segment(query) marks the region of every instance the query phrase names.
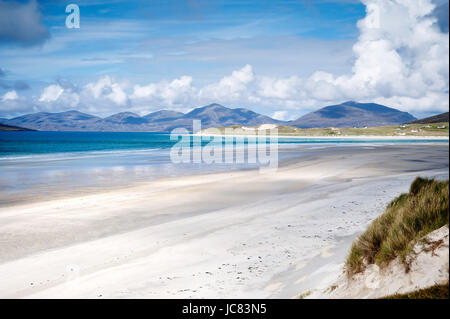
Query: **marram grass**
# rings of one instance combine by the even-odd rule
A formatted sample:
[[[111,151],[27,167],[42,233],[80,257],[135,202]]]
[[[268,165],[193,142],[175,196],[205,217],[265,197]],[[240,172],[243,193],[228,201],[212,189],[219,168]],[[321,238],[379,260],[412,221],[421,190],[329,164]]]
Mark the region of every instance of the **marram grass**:
[[[422,289],[408,293],[404,294],[397,294],[381,298],[382,299],[449,299],[449,283],[447,282],[446,284],[436,285],[428,288]]]
[[[406,265],[406,257],[419,239],[431,232],[449,223],[449,182],[417,177],[412,183],[408,194],[402,194],[391,202],[384,213],[372,222],[368,228],[353,244],[346,261],[347,274],[351,275],[363,271],[367,264],[375,263],[382,268],[398,256]]]

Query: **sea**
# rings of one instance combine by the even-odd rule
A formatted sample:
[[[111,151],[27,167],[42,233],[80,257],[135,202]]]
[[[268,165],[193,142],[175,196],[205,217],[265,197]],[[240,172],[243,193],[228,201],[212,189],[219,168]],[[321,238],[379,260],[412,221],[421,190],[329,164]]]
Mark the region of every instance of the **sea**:
[[[85,132],[1,131],[0,136],[0,206],[10,205],[19,201],[30,201],[63,196],[69,192],[83,194],[102,189],[107,189],[132,184],[138,184],[165,177],[174,178],[185,175],[204,174],[256,168],[268,164],[249,160],[239,163],[234,162],[230,163],[217,161],[211,163],[190,161],[174,161],[170,155],[174,148],[191,146],[195,153],[209,146],[237,149],[251,149],[264,144],[270,154],[269,142],[275,143],[273,139],[265,139],[253,141],[235,139],[230,140],[220,137],[201,137],[201,143],[195,144],[192,136],[172,136],[167,133],[129,132]],[[277,138],[277,160],[281,162],[298,157],[308,150],[338,146],[360,145],[361,147],[372,148],[382,144],[429,143],[448,143],[448,140],[406,139],[366,139],[360,138],[350,139],[328,138],[284,138]]]

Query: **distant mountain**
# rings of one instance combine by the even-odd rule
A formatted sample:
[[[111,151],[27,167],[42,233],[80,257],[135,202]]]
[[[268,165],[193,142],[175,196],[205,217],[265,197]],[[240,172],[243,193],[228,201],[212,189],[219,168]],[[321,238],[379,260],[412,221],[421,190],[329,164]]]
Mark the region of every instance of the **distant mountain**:
[[[193,120],[201,120],[202,129],[213,127],[220,127],[236,125],[255,126],[263,124],[270,124],[289,125],[303,128],[320,127],[356,127],[393,125],[405,123],[417,120],[408,113],[377,104],[371,103],[346,102],[339,105],[328,106],[311,113],[307,114],[292,122],[280,121],[244,108],[230,108],[217,104],[212,104],[197,108],[185,114],[180,112],[163,110],[151,113],[142,117],[132,112],[122,112],[103,118],[76,111],[70,111],[58,113],[42,112],[20,116],[12,119],[2,119],[1,123],[9,125],[44,131],[125,131],[169,132],[175,128],[184,128],[191,132]]]
[[[279,121],[244,108],[237,108],[233,109],[225,107],[219,104],[211,104],[206,106],[195,109],[175,119],[165,122],[153,122],[153,124],[167,124],[166,129],[167,131],[171,131],[172,129],[181,127],[186,129],[192,131],[193,120],[201,120],[202,129],[213,127],[220,127],[236,125],[240,125],[253,126],[263,124],[285,124],[288,122]]]
[[[49,113],[43,112],[26,115],[7,120],[3,120],[3,124],[14,125],[45,131],[139,131],[168,132],[175,128],[184,128],[192,132],[193,119],[201,120],[202,129],[212,127],[236,125],[244,125],[251,126],[270,123],[279,124],[285,124],[285,123],[243,108],[232,109],[216,104],[212,104],[204,107],[197,108],[186,114],[168,110],[163,110],[151,113],[142,117],[132,112],[123,112],[115,114],[105,118],[98,117],[76,111],[70,111],[58,113]]]
[[[128,124],[135,125],[143,124],[149,122],[144,118],[143,118],[136,114],[131,112],[121,112],[105,118],[102,120],[105,122],[128,125]]]
[[[407,123],[410,124],[428,124],[444,122],[449,122],[449,112],[446,112],[444,113],[429,117],[414,121]]]
[[[183,118],[183,120],[189,119],[191,123],[193,118],[201,120],[202,128],[213,127],[221,127],[235,125],[242,125],[253,126],[263,124],[285,124],[286,122],[273,119],[244,108],[231,109],[218,104],[213,104],[203,107],[197,108],[186,114]]]
[[[309,113],[290,123],[293,127],[308,128],[344,127],[387,126],[401,124],[415,120],[417,119],[407,112],[402,112],[396,109],[373,103],[359,103],[351,101],[337,105],[327,106],[316,111]]]
[[[48,131],[69,131],[71,130],[78,131],[90,130],[87,128],[93,127],[102,121],[102,119],[98,117],[76,111],[68,111],[66,112],[54,113],[42,112],[24,115],[3,122],[3,124],[19,126],[37,130]]]
[[[25,128],[14,126],[7,125],[3,124],[0,123],[0,131],[33,131],[33,130]],[[5,119],[0,119],[0,121],[3,120]]]
[[[168,121],[180,118],[184,116],[184,114],[185,113],[168,110],[161,110],[145,115],[143,118],[150,122],[164,121]]]

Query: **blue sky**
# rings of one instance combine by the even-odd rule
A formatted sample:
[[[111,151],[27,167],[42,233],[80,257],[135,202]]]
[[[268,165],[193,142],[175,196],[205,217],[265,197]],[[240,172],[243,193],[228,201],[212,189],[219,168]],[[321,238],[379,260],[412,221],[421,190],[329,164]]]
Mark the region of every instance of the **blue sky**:
[[[136,78],[141,81],[167,79],[190,73],[199,81],[211,79],[214,73],[225,74],[250,62],[258,60],[261,73],[267,68],[273,73],[277,73],[270,60],[276,58],[274,51],[288,49],[293,44],[298,51],[305,44],[304,50],[308,50],[314,40],[346,42],[348,46],[357,36],[356,21],[364,16],[365,8],[361,3],[350,1],[324,2],[302,1],[171,1],[78,1],[81,15],[81,29],[65,29],[65,8],[67,1],[39,1],[43,15],[43,22],[49,29],[51,36],[45,43],[30,48],[16,47],[5,51],[13,53],[9,58],[3,55],[2,60],[12,69],[18,72],[17,76],[29,76],[37,80],[50,82],[59,77],[89,79],[96,74],[106,74]],[[225,50],[241,49],[252,52],[241,53],[228,59],[219,52],[214,53],[214,48]],[[305,66],[294,66],[300,73]],[[28,64],[30,60],[44,63]],[[288,75],[286,71],[277,72],[282,75]],[[270,56],[264,57],[266,51]]]
[[[14,20],[24,19],[14,30],[8,30],[0,23],[0,94],[3,98],[0,105],[0,116],[7,117],[33,111],[61,111],[74,108],[102,115],[128,110],[144,113],[164,108],[185,111],[209,102],[216,102],[233,107],[244,106],[268,115],[278,113],[278,117],[292,118],[318,107],[350,97],[348,93],[317,96],[308,87],[308,79],[320,70],[336,78],[353,72],[358,57],[353,48],[362,32],[356,23],[366,17],[366,5],[356,0],[301,0],[279,1],[271,0],[217,1],[213,0],[129,1],[0,1],[4,12],[23,13]],[[80,7],[81,29],[69,29],[65,27],[65,8],[68,3],[75,3]],[[423,114],[447,107],[440,105],[415,112]],[[232,98],[224,98],[213,89],[227,91]],[[297,91],[296,95],[286,93],[288,83]],[[243,90],[256,92],[244,95]]]

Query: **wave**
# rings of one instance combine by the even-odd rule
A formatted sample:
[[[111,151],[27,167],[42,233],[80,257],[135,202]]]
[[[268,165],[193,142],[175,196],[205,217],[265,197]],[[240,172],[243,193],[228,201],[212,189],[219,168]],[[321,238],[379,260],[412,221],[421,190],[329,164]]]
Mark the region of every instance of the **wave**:
[[[91,150],[72,152],[63,152],[31,154],[21,155],[14,154],[8,155],[0,155],[0,161],[31,160],[35,161],[64,160],[71,160],[103,156],[112,155],[128,155],[133,154],[139,155],[160,153],[162,156],[164,153],[164,151],[168,151],[168,149],[162,148],[154,148],[150,149],[129,149],[107,150],[99,150],[89,151]]]

